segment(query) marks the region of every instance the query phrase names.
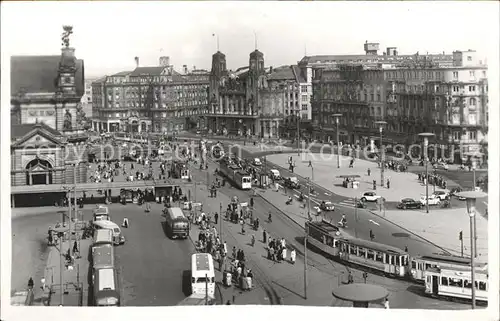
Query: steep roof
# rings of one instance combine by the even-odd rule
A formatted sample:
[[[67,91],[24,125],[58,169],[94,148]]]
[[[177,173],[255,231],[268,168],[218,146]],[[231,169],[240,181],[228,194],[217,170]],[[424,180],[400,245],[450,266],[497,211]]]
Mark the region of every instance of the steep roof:
[[[62,136],[62,134],[58,131],[49,126],[44,123],[37,123],[33,124],[15,124],[11,125],[11,139],[15,139],[23,137],[37,127],[45,130],[54,136]]]
[[[138,67],[133,71],[130,74],[130,76],[151,75],[154,76],[159,76],[166,67],[156,66],[152,67]]]
[[[59,63],[61,59],[61,55],[55,55],[51,56],[11,56],[11,95],[16,95],[19,91],[24,91],[28,93],[52,93],[57,91],[57,82]],[[75,81],[77,96],[83,95],[85,90],[84,81],[84,61],[80,59],[76,59],[76,69]]]
[[[292,65],[294,66],[291,66],[297,82],[300,83],[306,83],[307,81],[305,76],[301,69],[296,65]]]
[[[295,76],[293,70],[290,66],[282,66],[272,70],[272,71],[268,77],[269,80],[294,80]]]

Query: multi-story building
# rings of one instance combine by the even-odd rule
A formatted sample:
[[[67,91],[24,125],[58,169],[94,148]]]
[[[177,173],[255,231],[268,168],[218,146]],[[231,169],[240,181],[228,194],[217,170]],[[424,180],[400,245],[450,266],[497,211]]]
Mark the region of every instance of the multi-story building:
[[[132,71],[126,71],[101,78],[93,82],[92,87],[94,120],[93,121],[94,129],[99,131],[114,132],[122,131],[129,132],[170,132],[186,130],[196,127],[204,127],[202,115],[207,112],[208,72],[204,70],[188,70],[184,68],[184,74],[175,71],[169,63],[168,57],[160,57],[160,66],[150,67],[138,67]]]
[[[366,144],[378,139],[378,129],[375,120],[387,121],[383,137],[384,143],[398,143],[409,144],[418,142],[418,132],[432,132],[436,134],[434,141],[439,144],[446,144],[450,150],[452,146],[457,150],[460,145],[464,152],[478,152],[487,142],[488,101],[487,66],[477,58],[475,51],[470,51],[454,52],[452,64],[444,66],[437,64],[427,57],[416,58],[403,64],[381,65],[376,67],[347,65],[313,68],[313,82],[314,92],[312,109],[313,113],[314,137],[324,140],[335,140],[336,126],[332,114],[340,113],[339,124],[340,140],[344,142]],[[460,162],[458,153],[454,159]]]
[[[301,104],[301,82],[305,83],[305,78],[301,78],[297,66],[284,66],[276,68],[271,67],[265,68],[264,63],[264,56],[260,51],[256,50],[249,55],[249,66],[242,67],[233,72],[226,69],[226,56],[220,52],[215,53],[212,58],[212,67],[210,85],[210,110],[207,116],[209,128],[212,132],[235,135],[256,135],[262,137],[276,137],[280,135],[280,129],[284,123],[290,124],[300,117],[307,119],[308,115],[307,103]],[[306,94],[307,88],[304,88],[304,94]]]

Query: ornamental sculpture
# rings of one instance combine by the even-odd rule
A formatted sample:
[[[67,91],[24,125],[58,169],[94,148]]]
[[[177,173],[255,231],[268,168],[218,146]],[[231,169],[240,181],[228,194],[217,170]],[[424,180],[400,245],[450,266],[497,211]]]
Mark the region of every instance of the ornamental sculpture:
[[[61,41],[62,39],[62,45],[66,47],[67,48],[69,48],[70,44],[70,40],[69,37],[73,32],[73,26],[66,25],[62,27],[64,31],[62,34]]]
[[[64,130],[71,130],[72,128],[72,116],[68,109],[67,108],[64,116],[63,129]]]

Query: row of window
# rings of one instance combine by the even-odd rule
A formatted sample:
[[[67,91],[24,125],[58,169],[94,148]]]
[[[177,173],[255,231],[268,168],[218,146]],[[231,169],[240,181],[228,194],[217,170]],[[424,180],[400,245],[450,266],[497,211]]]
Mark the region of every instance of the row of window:
[[[387,71],[386,74],[388,79],[417,79],[426,80],[430,79],[437,80],[441,79],[444,75],[444,71],[431,71],[419,70],[415,71],[403,70],[398,70],[396,71]]]
[[[472,288],[472,282],[466,279],[457,278],[441,277],[441,285],[444,286],[448,286],[464,288]],[[487,283],[482,281],[475,281],[475,288],[481,291],[487,291]]]
[[[168,112],[156,113],[155,118],[180,117],[190,116],[199,114],[199,110],[187,109],[189,110],[178,111],[167,113]],[[125,112],[123,113],[102,113],[101,116],[105,118],[125,118],[131,115],[138,117],[151,117],[146,113],[142,112],[130,113]]]
[[[208,100],[191,100],[189,101],[182,101],[172,102],[168,104],[164,102],[161,105],[157,102],[154,103],[154,108],[168,108],[169,106],[177,108],[180,107],[186,107],[204,105],[208,104]],[[108,100],[108,108],[145,108],[147,104],[145,102],[133,101],[128,101],[125,103],[121,104],[118,102],[113,103],[113,102]]]

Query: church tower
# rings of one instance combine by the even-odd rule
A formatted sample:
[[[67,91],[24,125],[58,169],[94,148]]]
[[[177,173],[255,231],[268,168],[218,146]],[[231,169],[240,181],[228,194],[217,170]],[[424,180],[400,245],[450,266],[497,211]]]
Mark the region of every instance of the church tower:
[[[219,99],[219,88],[221,85],[221,79],[227,75],[226,56],[222,52],[218,51],[212,56],[212,66],[209,78],[210,79],[209,84],[209,102],[211,111],[215,111],[215,109]]]

